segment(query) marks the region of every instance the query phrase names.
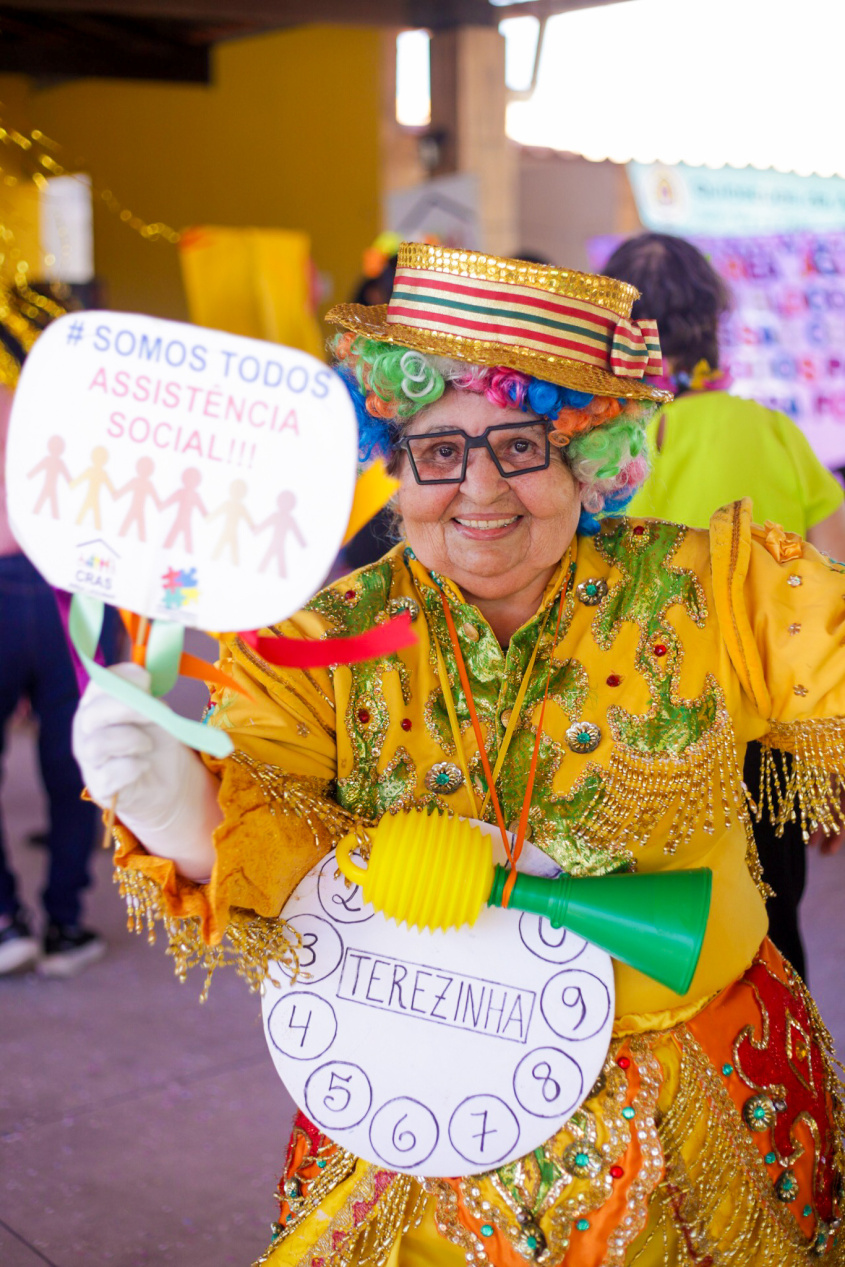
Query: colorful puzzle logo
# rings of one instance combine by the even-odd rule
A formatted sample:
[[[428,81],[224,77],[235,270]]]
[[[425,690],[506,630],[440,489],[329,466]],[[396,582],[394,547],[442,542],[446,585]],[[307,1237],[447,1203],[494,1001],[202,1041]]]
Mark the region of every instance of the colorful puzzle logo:
[[[197,602],[199,595],[196,566],[189,569],[178,569],[170,568],[162,575],[163,591],[163,602],[166,609],[173,610],[183,609]]]

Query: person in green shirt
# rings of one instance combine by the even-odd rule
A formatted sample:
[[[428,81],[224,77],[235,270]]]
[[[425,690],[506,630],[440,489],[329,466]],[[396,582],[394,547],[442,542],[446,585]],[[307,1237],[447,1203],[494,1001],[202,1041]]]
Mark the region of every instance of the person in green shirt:
[[[845,560],[845,492],[831,473],[818,460],[803,433],[791,419],[752,400],[728,395],[719,369],[718,322],[730,305],[730,291],[702,253],[686,239],[648,232],[618,246],[603,270],[606,275],[634,284],[641,293],[631,317],[656,319],[663,349],[665,382],[676,398],[654,418],[648,428],[651,474],[625,511],[628,515],[652,517],[706,529],[714,510],[746,496],[752,499],[756,522],[771,520],[836,558]],[[776,892],[767,905],[772,940],[803,976],[807,973],[798,922],[798,906],[804,889],[806,860],[799,822],[788,824],[779,838],[767,822],[755,823],[755,837],[766,880]],[[750,744],[743,775],[753,794],[760,785],[760,745]],[[841,837],[815,839],[810,840],[828,853],[840,848]]]

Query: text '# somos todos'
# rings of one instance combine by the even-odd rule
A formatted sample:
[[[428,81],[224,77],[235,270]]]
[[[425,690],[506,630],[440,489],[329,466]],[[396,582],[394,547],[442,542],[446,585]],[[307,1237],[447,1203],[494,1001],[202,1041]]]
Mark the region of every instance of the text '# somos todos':
[[[297,360],[290,364],[225,348],[210,349],[201,343],[188,344],[179,339],[166,339],[126,329],[114,331],[106,324],[96,326],[93,350],[108,354],[110,363],[97,369],[88,386],[93,397],[125,402],[125,407],[110,412],[106,434],[113,439],[126,439],[137,445],[168,450],[235,465],[251,465],[252,450],[245,431],[264,429],[291,437],[300,435],[295,397],[307,396],[319,401],[329,396],[332,372]],[[156,366],[151,371],[113,368],[114,355]],[[208,425],[223,423],[229,434],[220,436]],[[233,438],[232,427],[241,434]]]

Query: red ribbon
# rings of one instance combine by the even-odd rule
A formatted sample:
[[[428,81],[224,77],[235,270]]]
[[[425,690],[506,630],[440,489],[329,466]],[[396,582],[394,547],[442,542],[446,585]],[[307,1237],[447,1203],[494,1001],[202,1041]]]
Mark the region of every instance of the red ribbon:
[[[260,636],[258,630],[242,631],[237,636],[267,662],[281,667],[306,669],[323,668],[339,664],[351,664],[386,656],[414,644],[419,640],[412,630],[409,612],[405,612],[359,635],[315,640]]]

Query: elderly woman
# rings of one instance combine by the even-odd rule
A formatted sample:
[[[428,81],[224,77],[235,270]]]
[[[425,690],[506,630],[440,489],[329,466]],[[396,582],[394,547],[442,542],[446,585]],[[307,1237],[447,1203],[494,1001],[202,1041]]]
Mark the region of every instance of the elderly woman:
[[[77,718],[77,751],[92,793],[104,805],[119,793],[118,864],[131,905],[166,917],[178,958],[217,962],[226,937],[257,979],[278,947],[278,916],[293,889],[352,823],[425,806],[467,817],[495,810],[552,863],[575,876],[709,866],[713,872],[712,906],[700,962],[683,997],[623,964],[616,964],[616,1023],[604,1072],[577,1113],[533,1154],[480,1176],[418,1180],[358,1160],[299,1114],[282,1183],[277,1236],[263,1261],[272,1264],[496,1264],[785,1264],[844,1259],[835,1235],[842,1168],[841,1117],[830,1040],[803,985],[766,939],[765,911],[739,764],[747,741],[762,737],[769,758],[761,813],[790,812],[795,792],[805,824],[837,822],[828,776],[844,771],[843,571],[790,533],[755,528],[743,502],[717,512],[708,532],[617,516],[645,475],[644,426],[665,394],[648,381],[662,366],[654,323],[628,320],[636,290],[618,281],[453,250],[403,246],[391,300],[384,308],[338,307],[334,355],[358,407],[363,458],[381,452],[401,482],[395,504],[405,538],[380,561],[330,586],[272,633],[307,639],[362,632],[393,612],[410,611],[417,645],[381,660],[311,672],[276,669],[236,637],[223,642],[220,664],[250,695],[216,689],[208,721],[231,733],[235,756],[207,764],[93,692]],[[779,783],[776,750],[793,753],[792,784]]]

